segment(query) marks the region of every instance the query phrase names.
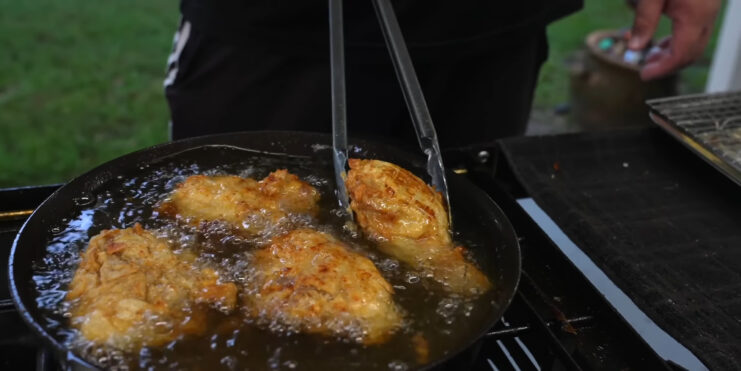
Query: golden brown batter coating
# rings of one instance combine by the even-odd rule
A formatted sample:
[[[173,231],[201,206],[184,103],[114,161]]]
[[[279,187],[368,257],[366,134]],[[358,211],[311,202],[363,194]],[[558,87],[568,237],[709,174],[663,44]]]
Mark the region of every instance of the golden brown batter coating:
[[[117,230],[105,230],[92,238],[70,285],[66,299],[71,305],[71,325],[80,330],[85,338],[97,344],[106,344],[123,350],[135,350],[143,346],[155,346],[162,345],[186,334],[199,334],[206,330],[205,316],[209,305],[226,312],[233,310],[236,305],[237,289],[233,283],[220,283],[218,275],[211,269],[198,270],[182,256],[175,255],[167,244],[137,224],[132,228]]]
[[[468,295],[481,293],[492,287],[489,279],[471,263],[465,259],[463,247],[455,247],[450,237],[448,215],[443,204],[442,196],[422,180],[410,172],[394,164],[376,160],[349,159],[350,169],[346,183],[351,201],[351,207],[361,228],[372,239],[378,241],[380,250],[418,269],[430,271],[435,279],[444,285],[445,289],[451,292]]]
[[[312,186],[285,170],[276,170],[261,181],[235,176],[213,176],[197,175],[191,176],[178,185],[168,200],[159,207],[160,213],[173,217],[179,217],[192,224],[197,224],[204,221],[224,221],[244,234],[250,236],[260,234],[271,228],[287,223],[289,215],[302,214],[314,215],[318,210],[319,192]]]
[[[393,300],[393,289],[369,259],[351,251],[343,244],[328,234],[309,229],[299,229],[273,239],[268,247],[256,252],[253,262],[256,271],[245,296],[246,310],[250,316],[303,332],[337,336],[361,343],[370,344],[384,342],[401,325],[401,315]]]

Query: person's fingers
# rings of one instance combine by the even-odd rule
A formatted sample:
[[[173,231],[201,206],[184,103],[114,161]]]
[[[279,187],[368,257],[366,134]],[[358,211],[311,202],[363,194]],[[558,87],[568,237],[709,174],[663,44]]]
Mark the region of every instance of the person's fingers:
[[[635,18],[631,33],[631,37],[628,45],[630,49],[637,50],[645,48],[648,43],[652,38],[655,32],[665,5],[665,0],[643,0],[638,2],[635,12]]]
[[[674,22],[672,36],[668,43],[668,47],[665,45],[656,55],[649,59],[641,71],[641,77],[645,80],[649,80],[665,76],[688,64],[699,56],[704,48],[703,39],[707,40],[704,27],[699,26],[695,24],[676,21]]]
[[[647,53],[644,59],[644,64],[651,63],[657,61],[662,55],[662,51],[667,50],[671,41],[671,35],[663,38],[650,49]]]
[[[672,39],[671,36],[668,36],[664,37],[656,43],[656,46],[660,48],[667,48],[670,46],[671,40]]]
[[[671,62],[671,52],[667,49],[662,49],[653,53],[650,57],[646,59],[645,65],[641,69],[640,73],[641,79],[645,81],[650,80],[664,76]]]
[[[709,42],[712,35],[712,26],[707,26],[702,29],[702,31],[699,42],[695,44],[696,52],[696,56],[699,57],[703,54]]]

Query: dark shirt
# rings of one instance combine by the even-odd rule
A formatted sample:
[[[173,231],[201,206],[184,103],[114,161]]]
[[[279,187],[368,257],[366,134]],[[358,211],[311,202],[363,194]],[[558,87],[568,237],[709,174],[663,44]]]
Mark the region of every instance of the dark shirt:
[[[544,27],[547,23],[579,9],[583,0],[394,0],[393,4],[408,46],[414,55],[457,53],[473,53],[497,46],[498,41],[532,27]],[[207,33],[233,43],[266,48],[285,53],[326,56],[328,41],[328,14],[327,1],[307,0],[271,0],[261,1],[239,0],[181,0],[182,15],[200,32]],[[383,41],[373,8],[370,0],[348,0],[344,2],[346,45],[351,50],[376,50],[384,47]]]

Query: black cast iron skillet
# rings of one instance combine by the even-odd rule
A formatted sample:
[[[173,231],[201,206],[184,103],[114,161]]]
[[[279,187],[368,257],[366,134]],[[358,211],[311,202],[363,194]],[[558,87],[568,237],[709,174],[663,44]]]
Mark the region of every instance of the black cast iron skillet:
[[[245,150],[243,156],[287,156],[322,162],[326,158],[326,166],[331,170],[331,136],[319,134],[290,132],[245,132],[186,139],[156,146],[123,156],[98,167],[64,185],[40,205],[25,223],[15,240],[9,258],[9,282],[14,302],[23,319],[53,348],[59,360],[71,367],[95,368],[67,348],[60,337],[50,330],[37,303],[39,295],[32,280],[34,265],[46,256],[51,229],[63,218],[73,214],[79,208],[81,195],[94,198],[114,182],[121,182],[120,175],[136,174],[140,167],[158,163],[163,159],[203,147],[237,147]],[[478,246],[470,247],[469,250],[481,268],[495,283],[493,304],[486,311],[485,319],[466,335],[466,341],[450,344],[447,355],[431,354],[426,368],[438,367],[450,361],[453,357],[473,348],[482,337],[501,317],[516,291],[520,273],[520,251],[515,233],[508,219],[492,199],[462,176],[448,174],[451,202],[456,226],[467,226],[475,229],[484,241]],[[420,175],[425,179],[425,158],[389,146],[367,141],[351,140],[351,157],[380,159],[396,163]],[[213,156],[217,156],[218,151],[205,151]],[[256,360],[263,365],[266,360]]]

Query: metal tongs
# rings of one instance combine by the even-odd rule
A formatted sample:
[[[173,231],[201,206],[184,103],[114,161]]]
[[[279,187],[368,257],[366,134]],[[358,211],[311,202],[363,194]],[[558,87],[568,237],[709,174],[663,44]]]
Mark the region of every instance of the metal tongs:
[[[393,8],[389,0],[372,0],[378,20],[408,107],[420,147],[427,156],[427,171],[431,178],[432,185],[442,194],[447,208],[450,226],[452,230],[452,222],[450,202],[441,153],[435,129]],[[330,60],[332,86],[332,99],[333,157],[339,205],[353,217],[349,205],[349,199],[345,183],[347,164],[347,119],[344,48],[342,0],[329,0]]]

